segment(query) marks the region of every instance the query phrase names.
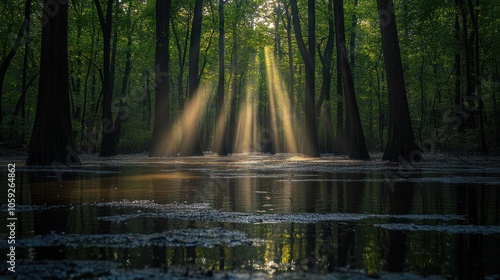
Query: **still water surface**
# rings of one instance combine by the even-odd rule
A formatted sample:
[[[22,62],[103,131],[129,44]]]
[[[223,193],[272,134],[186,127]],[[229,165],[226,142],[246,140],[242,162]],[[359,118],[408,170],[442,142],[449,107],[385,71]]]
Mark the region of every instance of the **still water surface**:
[[[287,271],[320,274],[343,271],[374,276],[389,272],[402,272],[425,276],[431,275],[477,279],[500,274],[500,168],[495,161],[476,165],[469,165],[452,158],[437,158],[410,168],[403,168],[378,162],[363,163],[332,156],[312,159],[288,155],[275,156],[252,154],[221,158],[211,155],[201,158],[149,159],[142,155],[125,157],[110,161],[88,159],[84,167],[72,170],[30,169],[17,165],[17,258],[19,267],[45,263],[47,270],[55,269],[50,262],[67,261],[98,261],[111,265],[100,268],[89,262],[87,276],[105,275],[112,269],[136,271],[147,268],[194,267],[206,272],[237,271],[248,273],[260,272],[266,275],[276,275]],[[1,252],[5,256],[8,246],[3,242]],[[6,228],[1,228],[2,237],[7,235]],[[7,213],[2,212],[3,221]]]

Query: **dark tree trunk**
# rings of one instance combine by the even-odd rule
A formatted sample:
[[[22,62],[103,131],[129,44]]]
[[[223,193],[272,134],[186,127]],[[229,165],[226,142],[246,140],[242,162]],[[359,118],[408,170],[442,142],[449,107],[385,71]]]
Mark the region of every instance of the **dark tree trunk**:
[[[476,127],[475,117],[476,113],[474,98],[474,92],[475,88],[474,79],[473,67],[474,61],[474,45],[473,41],[469,37],[469,32],[467,12],[467,8],[464,2],[466,0],[459,0],[462,14],[463,34],[463,44],[465,55],[465,67],[466,89],[466,97],[463,105],[467,115],[464,116],[464,124],[465,128],[470,129],[475,129]]]
[[[188,90],[190,102],[197,102],[196,99],[198,94],[199,84],[199,70],[200,50],[202,19],[202,12],[203,0],[196,0],[195,3],[194,12],[190,42],[189,67],[189,86]],[[199,142],[198,127],[198,121],[188,127],[186,120],[183,120],[181,155],[184,156],[201,156],[204,155]],[[197,112],[189,112],[193,114]]]
[[[411,161],[421,159],[421,154],[415,142],[414,134],[409,111],[406,93],[404,76],[400,52],[396,23],[395,14],[393,13],[392,0],[377,0],[381,31],[382,44],[388,87],[389,119],[389,132],[388,141],[385,152],[383,156],[383,160],[396,161],[410,160]]]
[[[184,44],[185,45],[181,46],[180,36],[179,35],[173,20],[171,18],[172,31],[174,38],[177,50],[178,56],[179,73],[177,78],[178,96],[179,111],[182,112],[184,108],[184,75],[187,57],[188,41],[190,31],[189,16],[186,23],[186,28]]]
[[[329,28],[328,37],[327,41],[323,55],[320,55],[320,59],[322,64],[322,83],[320,97],[318,103],[316,107],[316,112],[319,118],[322,104],[324,106],[324,121],[327,134],[326,137],[326,153],[333,153],[333,131],[331,121],[330,96],[331,87],[332,71],[332,67],[333,49],[335,37],[333,15],[334,14],[333,7],[333,0],[329,0],[328,5],[329,17],[328,24]],[[321,53],[318,45],[318,53],[321,54]],[[323,100],[326,100],[326,103],[323,103]]]
[[[58,13],[49,19],[42,29],[42,41],[39,86],[36,117],[31,138],[26,164],[38,166],[80,165],[81,161],[75,150],[71,122],[69,103],[69,81],[68,58],[68,36],[68,4],[60,4]],[[50,1],[46,0],[43,5],[49,5]]]
[[[344,17],[343,4],[343,0],[335,0],[334,2],[336,34],[336,38],[338,53],[340,56],[342,71],[342,76],[346,107],[346,115],[349,122],[349,133],[346,137],[346,141],[350,157],[354,159],[369,160],[370,158],[365,142],[360,116],[355,94],[354,83],[349,63],[349,58],[347,53],[345,37]]]
[[[85,129],[86,123],[85,123],[87,111],[87,107],[88,85],[88,81],[92,64],[91,60],[94,56],[94,45],[95,41],[94,39],[95,35],[94,14],[92,12],[92,18],[91,25],[92,23],[91,40],[91,45],[89,55],[89,60],[85,77],[84,86],[83,110],[81,121],[81,130],[82,128],[80,139],[80,150],[82,149],[81,144],[84,140],[84,137],[88,137],[92,135],[93,131],[92,126],[94,124],[89,125],[92,127],[89,130],[88,126],[89,126],[87,121],[87,129]],[[92,91],[94,90],[92,87]],[[91,152],[91,150],[88,151]]]
[[[122,132],[122,126],[123,122],[127,116],[127,104],[125,100],[127,95],[127,87],[129,80],[130,74],[132,70],[132,61],[131,57],[132,47],[133,40],[132,35],[134,31],[134,24],[131,23],[132,19],[131,17],[132,3],[129,3],[127,15],[127,23],[128,27],[127,34],[127,45],[125,66],[120,94],[119,111],[116,117],[114,125],[115,125],[114,138],[117,144],[118,143]]]
[[[476,7],[473,3],[472,0],[468,0],[471,20],[473,25],[474,35],[474,70],[475,78],[474,82],[475,88],[475,99],[478,103],[479,127],[479,151],[482,153],[487,153],[486,139],[485,135],[484,120],[484,104],[483,99],[481,93],[481,72],[480,63],[479,40],[479,25],[478,21],[479,19],[478,15],[479,11],[479,0],[476,3]]]
[[[461,119],[458,129],[463,131],[464,125],[464,121],[461,115],[462,107],[461,84],[461,74],[462,76],[461,69],[462,64],[461,61],[461,36],[460,19],[459,21],[460,15],[460,7],[459,0],[455,0],[455,20],[454,24],[455,38],[455,63],[454,67],[455,69],[455,95],[454,99],[455,113],[456,118]]]
[[[150,78],[150,75],[148,70],[145,74],[146,78],[146,94],[143,100],[143,107],[144,112],[143,116],[143,120],[145,124],[145,130],[149,131],[151,127],[151,116],[152,112],[151,99]]]
[[[282,11],[281,10],[279,1],[275,3],[274,12],[274,51],[275,57],[279,59],[281,62],[282,56],[281,43],[280,28],[279,23],[280,25],[280,19]]]
[[[356,12],[354,12],[352,16],[351,30],[350,39],[350,50],[349,48],[350,54],[350,63],[353,74],[355,71],[355,55],[356,37],[357,31],[356,33],[357,25],[357,21],[358,21]],[[359,5],[358,0],[354,0],[354,6],[356,9]]]
[[[24,51],[23,60],[22,77],[22,81],[21,94],[16,105],[11,124],[11,135],[15,135],[16,137],[12,142],[16,148],[17,147],[22,148],[24,144],[25,140],[26,126],[26,98],[27,90],[38,76],[38,73],[34,76],[28,81],[29,58],[30,50],[29,40],[24,40]],[[25,14],[25,20],[30,20],[30,4],[26,8],[28,9]],[[28,24],[25,30],[26,37],[30,36],[29,35],[30,29]],[[21,112],[21,119],[19,124],[18,120],[18,116]],[[13,131],[19,130],[19,126],[21,128],[17,135]]]
[[[286,30],[287,34],[288,59],[289,81],[289,91],[290,109],[291,119],[295,121],[295,108],[294,104],[295,89],[294,69],[293,58],[292,33],[292,28],[291,15],[289,15],[288,9],[286,10],[287,14],[286,16],[287,20]]]
[[[169,95],[170,95],[169,76],[169,60],[170,56],[169,47],[169,23],[171,15],[171,0],[157,0],[156,5],[156,74],[155,79],[156,83],[155,92],[156,90],[155,101],[155,115],[151,143],[149,153],[149,157],[168,156],[176,155],[175,147],[171,146],[173,141],[168,137],[171,132],[170,108]]]
[[[234,34],[233,37],[232,56],[231,61],[230,86],[231,98],[229,119],[227,139],[227,152],[230,153],[236,152],[234,150],[235,146],[234,139],[236,136],[236,129],[237,95],[237,83],[238,71],[237,67],[238,53],[238,48],[236,30],[236,23],[233,30]]]
[[[18,34],[13,46],[8,54],[1,60],[0,67],[0,125],[2,124],[3,118],[3,105],[2,101],[3,97],[3,85],[4,79],[10,64],[13,58],[17,52],[24,36],[26,30],[29,28],[30,22],[31,6],[32,0],[26,0],[25,2],[24,19],[23,23],[21,27],[18,32]],[[0,141],[2,137],[1,130],[0,133]]]
[[[339,154],[346,154],[347,152],[345,140],[344,117],[343,91],[341,59],[340,50],[336,47],[336,71],[337,69],[336,78],[336,82],[337,104],[336,131],[336,139],[334,149],[334,153]]]
[[[215,151],[219,155],[223,156],[227,155],[225,131],[226,125],[225,102],[224,103],[225,87],[225,66],[224,62],[225,58],[225,50],[224,39],[225,35],[224,22],[224,0],[219,0],[218,12],[219,14],[219,65],[217,94],[216,107],[216,116],[215,120],[216,124],[215,133]]]
[[[194,6],[194,13],[189,46],[189,64],[188,87],[189,98],[190,102],[197,102],[196,100],[198,93],[199,83],[200,83],[198,75],[199,75],[200,51],[201,35],[201,28],[203,16],[203,0],[196,0]],[[183,119],[182,133],[181,156],[202,156],[203,152],[200,144],[198,123],[197,119],[194,123],[189,124]],[[197,112],[188,112],[194,114]]]
[[[495,130],[495,146],[498,148],[500,144],[500,128],[499,111],[497,107],[497,94],[499,93],[500,89],[500,72],[499,68],[498,63],[499,62],[495,61],[495,70],[493,75],[492,84],[493,82],[492,89],[492,96],[493,106]]]
[[[102,93],[103,97],[102,108],[102,129],[101,148],[99,156],[106,157],[116,155],[114,136],[114,129],[112,117],[112,92],[111,59],[110,55],[111,53],[111,42],[112,20],[112,9],[114,0],[108,0],[107,3],[106,17],[105,18],[99,0],[94,0],[98,14],[101,28],[103,35],[103,76]]]
[[[303,146],[303,153],[308,156],[316,157],[320,156],[318,144],[317,126],[316,122],[315,103],[315,31],[315,0],[308,0],[308,39],[309,49],[307,49],[303,39],[302,34],[297,3],[297,0],[291,0],[291,5],[293,24],[296,38],[301,55],[305,65],[306,82],[305,97],[305,126],[304,130],[305,134]]]

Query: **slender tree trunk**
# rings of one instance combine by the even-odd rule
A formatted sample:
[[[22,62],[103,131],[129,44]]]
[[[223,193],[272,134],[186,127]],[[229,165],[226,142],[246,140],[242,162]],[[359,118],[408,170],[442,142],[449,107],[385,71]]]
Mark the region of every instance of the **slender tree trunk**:
[[[384,116],[382,108],[381,91],[380,87],[381,89],[380,80],[381,80],[378,69],[376,69],[377,79],[377,85],[375,91],[377,97],[378,113],[378,127],[379,129],[378,133],[380,146],[380,150],[383,151],[384,149],[384,145],[383,141],[384,137],[383,134],[385,125]]]
[[[370,158],[365,141],[355,94],[354,83],[349,63],[349,58],[347,53],[345,37],[344,17],[343,4],[343,0],[334,0],[336,35],[337,48],[341,59],[343,87],[345,96],[346,106],[346,115],[349,120],[350,127],[349,128],[349,133],[347,141],[346,141],[350,157],[356,159],[369,160]]]
[[[387,76],[389,112],[389,134],[387,146],[382,160],[397,161],[409,160],[412,161],[421,159],[421,152],[416,145],[407,101],[405,83],[401,58],[395,16],[393,9],[391,0],[377,0],[381,31],[382,45]]]
[[[287,14],[286,16],[287,20],[286,30],[287,34],[288,59],[289,85],[289,91],[290,109],[291,119],[295,121],[295,97],[294,99],[295,93],[295,82],[294,75],[295,75],[294,71],[293,56],[292,33],[292,27],[291,16],[288,11],[288,9],[286,10]]]
[[[486,144],[486,140],[484,124],[484,104],[481,92],[481,76],[479,44],[479,17],[478,15],[479,11],[478,6],[479,8],[479,0],[476,1],[476,5],[473,4],[472,0],[468,0],[470,13],[473,25],[474,35],[474,66],[475,82],[474,80],[475,88],[475,99],[478,103],[479,127],[479,151],[482,153],[487,153],[488,150]]]
[[[92,18],[91,22],[92,26],[91,37],[91,45],[89,55],[89,60],[85,77],[84,86],[84,90],[83,111],[81,121],[81,127],[80,146],[83,141],[84,137],[88,137],[92,135],[92,124],[90,130],[88,127],[88,121],[87,124],[87,129],[85,129],[85,123],[87,108],[88,85],[88,81],[90,74],[92,63],[91,59],[94,57],[94,43],[95,31],[94,18],[94,14],[92,11]],[[87,135],[84,134],[87,132]]]
[[[146,95],[144,99],[143,104],[145,112],[145,116],[144,120],[146,125],[145,127],[147,131],[149,131],[151,127],[151,117],[152,113],[151,98],[150,79],[150,76],[149,71],[146,71]]]
[[[171,15],[171,0],[157,0],[156,5],[156,73],[155,75],[156,87],[154,120],[152,136],[149,152],[149,157],[170,156],[175,155],[174,147],[171,146],[172,142],[168,135],[171,133],[170,107],[169,96],[170,96],[169,75],[169,61],[170,57],[169,46],[169,23]]]
[[[238,48],[236,30],[236,23],[233,30],[234,33],[233,38],[232,55],[231,62],[230,85],[231,98],[229,119],[227,139],[227,153],[234,153],[235,146],[234,139],[236,136],[236,123],[237,101],[237,92],[238,62]]]
[[[455,0],[455,20],[454,24],[455,38],[455,45],[456,43],[455,52],[455,62],[454,66],[455,70],[455,94],[454,101],[455,117],[460,119],[458,130],[461,131],[464,129],[464,119],[461,113],[463,110],[461,87],[461,81],[462,75],[461,71],[462,65],[461,51],[462,49],[461,45],[462,43],[461,38],[460,15],[460,5],[459,0]]]
[[[465,0],[459,0],[462,13],[463,37],[463,44],[465,55],[465,67],[466,89],[466,96],[464,103],[464,107],[467,115],[464,116],[465,124],[465,128],[470,129],[476,128],[476,124],[475,119],[476,112],[474,98],[474,89],[475,89],[473,68],[474,52],[474,46],[472,40],[469,39],[469,33],[467,12],[467,8],[464,2]]]
[[[350,37],[350,49],[349,47],[350,54],[349,58],[350,60],[350,64],[353,74],[355,71],[355,46],[356,48],[357,23],[358,19],[357,18],[356,10],[358,6],[359,5],[358,0],[354,0],[354,6],[355,10],[352,16],[351,30]]]
[[[494,114],[495,134],[495,145],[498,149],[500,146],[500,128],[499,111],[497,105],[497,94],[499,93],[500,89],[500,72],[498,64],[498,61],[495,61],[495,70],[493,76],[492,83],[493,81],[492,90],[492,97]]]
[[[117,0],[119,1],[115,2],[115,7],[114,5],[115,10],[113,18],[114,28],[112,28],[113,32],[112,38],[111,41],[112,42],[111,49],[110,53],[111,53],[110,75],[111,87],[110,85],[111,91],[114,95],[116,77],[117,55],[117,47],[119,39],[118,32],[119,34],[118,29],[122,27],[119,23],[119,14],[121,10],[121,4],[124,0]]]
[[[282,12],[280,7],[279,6],[280,2],[276,2],[275,4],[274,11],[274,39],[275,43],[274,50],[275,57],[279,59],[280,62],[282,58],[281,42],[280,29],[279,23],[280,25],[280,20],[281,14]]]
[[[68,41],[68,4],[60,4],[58,13],[48,19],[47,23],[42,28],[42,41],[39,86],[36,117],[31,138],[28,156],[26,164],[40,166],[80,165],[81,161],[75,150],[71,122],[69,98]],[[45,0],[44,5],[50,5],[51,1]]]
[[[22,82],[21,95],[19,99],[15,109],[14,116],[18,116],[18,115],[21,110],[21,123],[20,128],[21,126],[20,136],[17,140],[16,146],[21,147],[24,145],[25,139],[26,125],[27,125],[25,117],[26,94],[28,89],[32,83],[38,75],[38,74],[34,76],[31,80],[27,80],[29,64],[28,57],[29,59],[29,48],[30,50],[29,40],[24,40],[23,70],[22,71]],[[30,29],[27,25],[25,32],[26,37],[29,37]],[[30,14],[29,10],[25,17],[27,16],[27,20],[30,21]]]
[[[188,90],[189,94],[190,102],[197,102],[195,99],[197,98],[199,86],[199,70],[200,50],[202,19],[202,14],[203,0],[196,0],[195,3],[190,43],[189,66],[189,86]],[[186,120],[183,120],[182,139],[181,156],[202,156],[203,152],[200,145],[198,131],[198,121],[188,127]],[[197,112],[190,112],[194,114]]]
[[[218,12],[219,14],[219,65],[217,94],[216,107],[216,116],[215,120],[216,124],[215,133],[215,150],[219,155],[223,156],[227,155],[225,131],[226,125],[226,116],[224,103],[225,87],[225,62],[224,64],[225,56],[225,44],[224,36],[225,38],[224,19],[224,0],[219,0]]]
[[[326,153],[333,153],[333,132],[331,124],[330,94],[331,89],[332,71],[332,65],[333,49],[335,37],[333,15],[334,14],[333,7],[333,0],[329,0],[328,5],[329,17],[328,24],[329,28],[328,37],[323,56],[320,55],[322,66],[322,83],[320,97],[318,103],[316,107],[316,112],[319,118],[322,104],[324,105],[324,114],[325,126],[327,134],[326,141]],[[319,46],[318,47],[318,53],[320,53]],[[327,101],[323,103],[323,99]]]
[[[345,134],[346,134],[344,127],[344,114],[343,89],[342,76],[341,57],[339,48],[336,48],[336,81],[337,103],[337,110],[336,125],[337,129],[336,134],[335,148],[334,152],[337,154],[347,154]]]
[[[182,112],[184,108],[184,75],[187,57],[187,53],[188,45],[189,39],[188,41],[190,31],[189,16],[186,22],[186,30],[184,44],[185,45],[181,46],[180,36],[179,35],[175,25],[173,19],[171,19],[172,31],[174,38],[177,50],[178,56],[179,73],[177,78],[178,96],[179,111]]]
[[[305,134],[303,146],[303,153],[308,156],[316,157],[320,156],[318,144],[317,126],[316,122],[315,103],[315,32],[315,0],[308,0],[308,42],[309,48],[308,50],[303,40],[297,4],[297,0],[291,0],[291,6],[294,30],[299,49],[305,65],[306,82],[305,103]]]
[[[114,136],[116,143],[118,143],[121,135],[122,129],[122,124],[125,119],[127,114],[126,109],[127,111],[127,104],[125,100],[127,93],[127,86],[129,82],[129,79],[132,68],[131,51],[133,39],[132,40],[133,28],[128,31],[127,46],[125,67],[123,77],[120,95],[119,107],[119,111],[116,117],[115,122],[115,129]]]
[[[106,17],[105,18],[99,0],[94,0],[98,14],[103,35],[103,78],[102,93],[103,97],[102,108],[102,129],[101,148],[99,156],[106,157],[116,155],[114,136],[114,129],[112,117],[112,95],[111,56],[111,51],[112,11],[114,0],[108,0],[107,3]]]
[[[12,60],[15,55],[21,44],[26,30],[29,28],[30,22],[31,6],[32,0],[26,0],[25,3],[24,18],[23,23],[21,27],[18,32],[16,40],[9,53],[1,60],[0,67],[0,126],[3,121],[3,105],[2,101],[3,97],[3,84],[5,76]],[[0,130],[0,142],[2,138],[2,134]]]

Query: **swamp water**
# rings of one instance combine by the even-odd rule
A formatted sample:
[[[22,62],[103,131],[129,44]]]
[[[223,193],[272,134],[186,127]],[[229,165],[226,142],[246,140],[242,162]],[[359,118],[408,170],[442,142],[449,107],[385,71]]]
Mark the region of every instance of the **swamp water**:
[[[158,159],[142,155],[122,156],[107,160],[85,155],[83,167],[72,169],[29,169],[16,160],[16,213],[18,218],[16,232],[16,274],[9,272],[5,260],[0,265],[0,278],[61,279],[182,279],[186,278],[243,279],[361,279],[372,277],[387,279],[453,278],[476,279],[500,278],[500,159],[475,157],[464,160],[453,156],[435,155],[418,164],[401,166],[380,162],[380,154],[370,162],[353,161],[343,157],[329,156],[313,159],[291,155],[236,154],[227,158],[209,154],[203,157]],[[0,250],[4,260],[9,250],[6,240],[8,229],[2,226]],[[7,220],[7,205],[2,201],[1,220]],[[0,188],[3,197],[8,191],[5,183]],[[6,167],[0,173],[6,179]]]

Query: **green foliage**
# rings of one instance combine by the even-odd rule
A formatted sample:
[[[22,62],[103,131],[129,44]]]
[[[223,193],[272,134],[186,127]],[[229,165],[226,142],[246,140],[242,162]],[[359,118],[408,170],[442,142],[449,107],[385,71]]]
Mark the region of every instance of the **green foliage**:
[[[432,141],[437,128],[449,134],[448,140],[440,144],[442,149],[474,151],[478,140],[477,129],[455,130],[442,120],[454,105],[455,73],[454,59],[456,50],[464,46],[455,40],[454,23],[456,11],[454,1],[402,0],[394,2],[411,116],[416,137],[422,141]],[[126,89],[127,113],[119,143],[120,152],[141,152],[146,149],[151,135],[152,113],[149,108],[154,108],[155,68],[154,62],[155,38],[155,1],[137,1],[123,0],[118,2],[113,16],[114,70],[113,116],[117,116],[127,52],[131,53],[132,69]],[[290,12],[288,0],[225,1],[225,53],[226,96],[230,96],[232,80],[239,80],[238,102],[242,102],[246,85],[252,84],[249,77],[259,77],[257,82],[261,112],[268,102],[265,69],[255,70],[255,56],[262,62],[264,46],[278,46],[277,66],[288,91],[291,86],[287,42],[287,16]],[[345,0],[346,38],[355,31],[355,40],[353,73],[363,128],[370,150],[383,150],[387,135],[387,88],[381,52],[379,24],[375,1],[359,1],[356,7],[353,1]],[[101,103],[102,34],[93,1],[70,0],[69,19],[69,47],[71,109],[76,142],[84,140],[88,131],[99,131]],[[3,86],[2,105],[4,120],[1,126],[3,145],[11,147],[27,147],[35,115],[40,55],[41,29],[38,23],[43,9],[40,2],[34,1],[32,9],[30,32],[23,42],[28,42],[28,50],[22,45],[7,71]],[[499,126],[500,116],[498,82],[500,35],[500,5],[494,0],[483,0],[475,10],[479,15],[481,86],[484,103],[486,140],[492,151],[498,151],[500,135]],[[183,107],[187,101],[187,59],[194,0],[178,1],[172,2],[170,50],[171,112],[173,121],[178,121]],[[202,82],[214,98],[218,71],[218,1],[204,1],[204,7],[200,65]],[[0,43],[0,58],[4,58],[12,46],[22,22],[24,1],[2,1],[0,5],[0,36],[5,39]],[[292,30],[292,63],[294,71],[294,100],[295,122],[300,128],[304,115],[304,70]],[[326,0],[320,0],[317,6],[316,33],[318,51],[323,52],[327,39],[329,14]],[[32,80],[26,94],[24,114],[13,115],[22,91],[23,55],[28,52],[27,80]],[[336,54],[334,51],[330,107],[334,132],[337,103],[342,100],[336,94]],[[207,113],[200,122],[204,130],[209,132],[215,118],[215,103],[212,97]],[[307,30],[307,1],[298,0],[302,29]],[[316,66],[318,97],[321,84],[321,64],[318,55]],[[326,129],[320,120],[320,141],[325,142]],[[464,99],[466,82],[462,64],[461,88]],[[126,43],[129,37],[133,40],[130,50]],[[208,142],[212,141],[214,135],[207,135]],[[472,143],[470,147],[462,146],[463,142]],[[260,75],[254,75],[253,71],[261,71]],[[353,15],[357,20],[353,26]]]

